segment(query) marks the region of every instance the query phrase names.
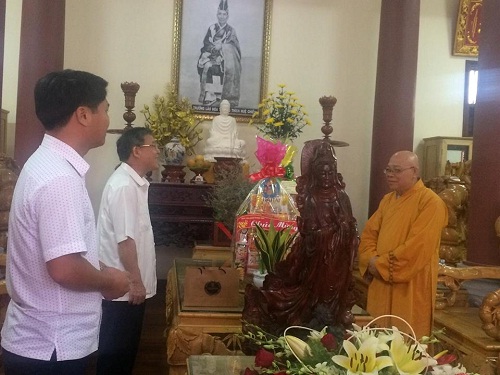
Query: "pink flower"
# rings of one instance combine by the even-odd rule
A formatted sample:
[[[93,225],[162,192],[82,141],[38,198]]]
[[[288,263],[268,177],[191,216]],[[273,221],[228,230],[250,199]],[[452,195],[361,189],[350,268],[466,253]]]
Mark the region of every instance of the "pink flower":
[[[330,333],[328,333],[322,337],[321,340],[322,345],[329,351],[332,351],[336,349],[337,347],[337,341],[334,335]]]
[[[259,349],[256,354],[255,361],[256,366],[267,368],[271,366],[274,360],[274,354],[264,349]]]

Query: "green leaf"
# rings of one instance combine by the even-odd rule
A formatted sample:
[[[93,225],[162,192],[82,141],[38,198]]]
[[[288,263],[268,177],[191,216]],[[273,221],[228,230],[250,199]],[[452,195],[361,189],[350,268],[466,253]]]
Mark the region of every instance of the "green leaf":
[[[260,258],[262,264],[268,272],[273,272],[276,264],[285,258],[288,250],[292,244],[296,236],[296,233],[291,233],[292,228],[290,227],[278,231],[271,220],[270,227],[267,231],[258,224],[255,225],[255,232],[254,239],[256,248],[259,252]]]

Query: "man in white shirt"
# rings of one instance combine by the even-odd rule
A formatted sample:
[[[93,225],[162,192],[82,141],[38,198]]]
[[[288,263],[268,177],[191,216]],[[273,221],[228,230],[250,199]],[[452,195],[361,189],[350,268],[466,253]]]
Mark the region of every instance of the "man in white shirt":
[[[124,295],[129,289],[128,274],[113,267],[99,268],[95,219],[85,183],[85,175],[89,167],[83,157],[89,150],[104,144],[106,132],[109,122],[105,80],[88,72],[65,70],[48,74],[37,82],[35,89],[35,105],[36,113],[46,132],[41,145],[28,160],[22,169],[14,191],[9,220],[8,254],[6,279],[8,292],[11,297],[2,331],[3,358],[6,375],[13,374],[84,374],[89,355],[97,350],[102,297],[112,299]]]
[[[129,293],[112,301],[102,300],[103,315],[100,330],[97,375],[131,375],[140,339],[146,303],[145,300],[156,294],[156,265],[155,246],[148,206],[148,196],[149,182],[144,176],[149,172],[159,167],[158,159],[159,151],[150,129],[138,127],[126,131],[117,141],[117,151],[121,164],[109,178],[103,192],[98,218],[99,258],[105,264],[129,272],[131,281]]]

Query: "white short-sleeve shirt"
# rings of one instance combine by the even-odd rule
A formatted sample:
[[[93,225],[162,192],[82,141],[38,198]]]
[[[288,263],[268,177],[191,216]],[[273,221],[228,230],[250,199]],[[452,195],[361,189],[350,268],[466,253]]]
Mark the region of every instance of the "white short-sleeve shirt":
[[[99,292],[82,292],[69,290],[56,283],[48,273],[46,262],[71,253],[79,253],[95,267],[99,268],[95,219],[85,183],[85,175],[89,167],[86,161],[70,146],[51,136],[45,135],[41,145],[27,161],[21,172],[15,188],[9,219],[7,253],[8,251],[6,279],[8,292],[11,297],[2,331],[2,346],[7,350],[20,356],[48,361],[56,348],[58,360],[70,360],[84,357],[97,350],[102,297]]]
[[[148,196],[149,182],[138,174],[135,170],[126,163],[122,163],[113,173],[108,180],[103,192],[97,221],[99,245],[99,258],[104,264],[121,270],[125,270],[118,253],[118,243],[124,241],[129,237],[135,241],[137,253],[138,265],[141,274],[141,278],[146,290],[146,299],[156,295],[157,280],[156,273],[156,261],[155,246],[148,206]],[[114,301],[129,301],[128,293]]]

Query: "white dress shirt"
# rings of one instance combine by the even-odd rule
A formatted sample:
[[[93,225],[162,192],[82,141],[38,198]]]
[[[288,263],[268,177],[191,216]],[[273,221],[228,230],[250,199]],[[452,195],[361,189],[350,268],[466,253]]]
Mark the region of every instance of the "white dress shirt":
[[[123,163],[112,173],[103,191],[98,218],[99,258],[104,264],[121,270],[125,270],[118,253],[118,243],[124,241],[129,237],[134,240],[136,246],[138,265],[141,274],[141,278],[146,290],[146,298],[150,298],[156,294],[157,279],[156,274],[156,261],[155,246],[148,206],[148,195],[149,183],[145,178],[141,177],[127,163]],[[128,293],[114,301],[129,301],[129,293]]]
[[[94,267],[98,268],[97,241],[94,214],[85,184],[85,174],[90,166],[73,148],[55,138],[45,134],[42,143],[25,164],[21,172],[15,188],[9,219],[7,253],[8,251],[6,279],[8,292],[11,297],[2,331],[2,346],[10,352],[25,357],[48,361],[56,348],[58,360],[79,359],[97,350],[102,297],[99,292],[88,292],[72,291],[57,284],[48,273],[46,262],[68,254],[81,253]]]

